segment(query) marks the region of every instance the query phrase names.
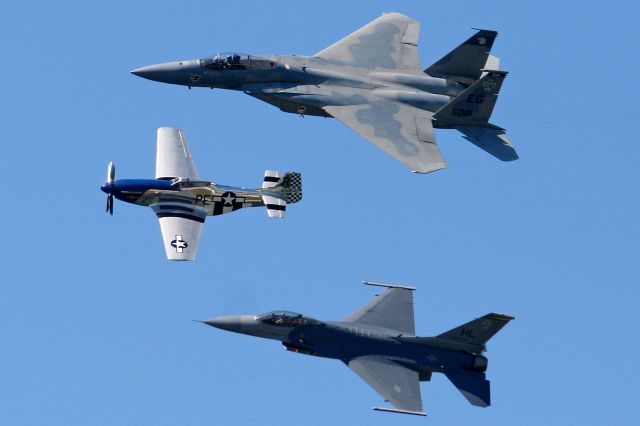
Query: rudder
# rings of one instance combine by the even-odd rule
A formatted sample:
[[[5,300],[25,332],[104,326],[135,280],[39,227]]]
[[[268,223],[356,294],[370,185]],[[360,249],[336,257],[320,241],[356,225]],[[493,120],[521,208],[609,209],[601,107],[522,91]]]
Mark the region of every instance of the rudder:
[[[292,204],[301,201],[302,197],[302,180],[301,173],[295,172],[287,172],[283,179],[282,184],[284,191],[287,195],[287,203]]]

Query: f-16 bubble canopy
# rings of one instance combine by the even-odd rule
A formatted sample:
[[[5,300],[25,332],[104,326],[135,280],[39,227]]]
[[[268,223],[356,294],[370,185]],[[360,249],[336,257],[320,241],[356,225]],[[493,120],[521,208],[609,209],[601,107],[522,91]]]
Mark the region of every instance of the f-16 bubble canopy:
[[[254,318],[260,323],[284,327],[295,327],[304,325],[321,324],[321,322],[319,321],[295,312],[287,311],[273,311],[258,315]]]

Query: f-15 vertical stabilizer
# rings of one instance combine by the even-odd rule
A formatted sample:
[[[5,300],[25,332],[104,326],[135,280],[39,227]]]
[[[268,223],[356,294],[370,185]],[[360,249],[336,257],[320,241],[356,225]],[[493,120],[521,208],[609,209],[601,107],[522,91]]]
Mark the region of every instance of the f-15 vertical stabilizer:
[[[499,91],[508,72],[506,71],[486,70],[487,74],[481,78],[457,96],[447,104],[434,113],[433,117],[439,127],[472,126],[470,125],[483,126],[491,126],[488,121],[492,113],[497,100]]]
[[[483,77],[460,94],[433,115],[434,127],[449,128],[454,128],[461,132],[467,140],[490,154],[503,161],[512,161],[518,159],[517,154],[505,132],[502,128],[488,122],[495,106],[502,83],[507,75],[507,71],[485,70]]]
[[[489,57],[489,53],[498,33],[490,30],[477,30],[479,31],[431,66],[424,70],[425,73],[434,77],[444,78],[466,84],[471,84],[481,77],[482,70],[486,65]]]

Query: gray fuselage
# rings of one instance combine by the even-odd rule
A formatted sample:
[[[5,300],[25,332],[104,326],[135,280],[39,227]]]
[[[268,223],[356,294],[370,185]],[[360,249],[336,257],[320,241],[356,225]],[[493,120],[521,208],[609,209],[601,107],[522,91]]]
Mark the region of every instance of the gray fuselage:
[[[306,56],[268,56],[254,57],[246,55],[229,55],[226,59],[219,56],[198,60],[179,61],[149,66],[132,71],[136,75],[152,80],[191,87],[205,87],[238,90],[278,107],[285,112],[330,117],[322,108],[328,105],[358,105],[370,103],[372,94],[378,99],[392,99],[431,112],[437,111],[467,87],[448,79],[430,77],[418,70],[369,70],[354,66],[339,60]],[[349,95],[331,88],[349,88]]]

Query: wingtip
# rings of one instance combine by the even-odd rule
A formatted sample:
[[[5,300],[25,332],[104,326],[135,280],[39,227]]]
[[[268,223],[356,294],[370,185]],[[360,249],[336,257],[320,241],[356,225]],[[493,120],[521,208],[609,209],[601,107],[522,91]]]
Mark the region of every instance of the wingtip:
[[[373,411],[377,411],[395,413],[422,416],[427,416],[426,412],[420,411],[405,410],[383,407],[373,407]]]

